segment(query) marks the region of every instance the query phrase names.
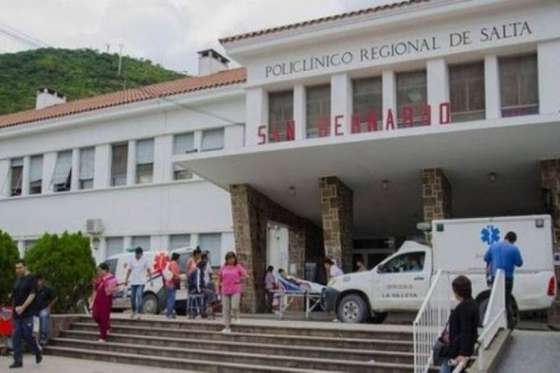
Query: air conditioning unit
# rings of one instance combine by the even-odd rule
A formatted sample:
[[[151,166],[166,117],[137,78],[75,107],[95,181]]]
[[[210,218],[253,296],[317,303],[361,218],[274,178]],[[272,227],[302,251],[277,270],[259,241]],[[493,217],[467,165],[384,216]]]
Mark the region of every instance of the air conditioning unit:
[[[87,219],[86,222],[86,232],[91,235],[98,235],[102,233],[104,228],[101,219]]]

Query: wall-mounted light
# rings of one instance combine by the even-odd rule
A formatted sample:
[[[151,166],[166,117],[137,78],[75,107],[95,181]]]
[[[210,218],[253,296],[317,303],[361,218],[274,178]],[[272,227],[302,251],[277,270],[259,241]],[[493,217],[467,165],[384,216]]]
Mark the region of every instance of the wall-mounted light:
[[[494,172],[490,172],[488,175],[488,179],[490,182],[491,183],[495,183],[497,179],[497,174]]]
[[[288,191],[289,194],[293,196],[297,195],[296,194],[296,190],[295,186],[289,186]]]
[[[385,179],[381,182],[382,187],[384,190],[388,190],[389,184],[389,180]]]

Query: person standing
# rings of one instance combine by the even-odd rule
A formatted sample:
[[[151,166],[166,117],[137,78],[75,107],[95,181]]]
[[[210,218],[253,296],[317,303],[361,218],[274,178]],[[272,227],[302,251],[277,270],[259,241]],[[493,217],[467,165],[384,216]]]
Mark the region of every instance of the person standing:
[[[459,276],[452,281],[452,288],[455,296],[459,303],[451,313],[448,322],[446,329],[440,339],[443,344],[438,356],[444,360],[440,369],[440,373],[451,373],[458,364],[465,363],[474,352],[475,345],[478,337],[479,312],[477,303],[472,299],[472,287],[471,282],[466,276]]]
[[[117,288],[117,281],[114,275],[110,272],[109,267],[106,263],[101,263],[97,269],[97,277],[95,281],[92,297],[93,301],[91,306],[93,319],[98,324],[100,333],[98,342],[106,342],[107,337],[110,326],[110,318],[112,306],[112,301],[113,295]]]
[[[232,250],[225,255],[225,262],[218,274],[218,288],[222,297],[222,302],[224,322],[224,328],[222,332],[227,333],[231,332],[231,321],[232,315],[237,322],[239,319],[239,307],[242,290],[241,281],[247,277],[247,271],[238,262],[236,255]]]
[[[35,302],[35,309],[39,318],[39,344],[43,346],[47,343],[49,337],[50,315],[52,307],[56,301],[56,294],[54,290],[46,284],[44,277],[40,274],[36,274],[37,286],[37,292]]]
[[[273,308],[274,291],[277,286],[276,279],[273,272],[275,268],[272,266],[268,266],[265,277],[265,311],[272,314]]]
[[[130,278],[131,292],[131,301],[132,311],[131,318],[137,317],[139,320],[142,313],[143,294],[146,282],[146,279],[150,279],[151,283],[151,275],[150,266],[147,259],[143,255],[143,250],[140,246],[135,249],[135,255],[128,261],[128,268],[125,281],[125,286],[128,286]]]
[[[199,262],[200,262],[202,253],[201,249],[197,246],[195,250],[192,252],[192,256],[188,260],[186,264],[186,270],[187,278],[189,278],[192,273],[192,272],[196,270]]]
[[[325,257],[324,262],[324,264],[328,278],[327,279],[329,282],[332,278],[336,277],[341,276],[344,274],[342,270],[337,266],[335,260],[329,257]]]
[[[523,260],[519,249],[515,244],[517,237],[516,233],[509,231],[506,235],[504,240],[494,244],[489,247],[484,257],[489,275],[489,284],[493,283],[497,270],[500,269],[504,271],[505,275],[506,308],[507,310],[508,328],[512,330],[514,326],[513,313],[512,294],[514,283],[514,275],[515,267],[521,267],[523,264]]]
[[[35,356],[36,363],[40,364],[42,360],[42,354],[37,342],[33,336],[33,316],[35,312],[34,305],[37,292],[37,284],[36,277],[29,272],[23,259],[19,259],[16,263],[15,270],[17,278],[12,293],[12,305],[14,310],[13,317],[14,330],[12,338],[13,342],[14,358],[14,363],[8,368],[13,369],[23,367],[23,359],[22,342],[25,341],[31,348]]]
[[[363,272],[367,271],[367,269],[364,263],[364,259],[363,256],[359,255],[356,259],[356,272]]]
[[[176,292],[179,287],[180,289],[180,271],[178,263],[178,260],[180,256],[178,253],[173,253],[171,257],[171,261],[167,264],[165,280],[166,290],[166,318],[170,319],[174,318],[175,303],[176,297]]]

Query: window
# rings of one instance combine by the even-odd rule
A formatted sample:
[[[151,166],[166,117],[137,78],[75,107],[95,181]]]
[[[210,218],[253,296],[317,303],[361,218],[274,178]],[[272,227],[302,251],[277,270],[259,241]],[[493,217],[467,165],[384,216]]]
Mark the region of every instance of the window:
[[[369,77],[371,78],[358,79],[354,80],[352,85],[353,95],[353,106],[352,133],[361,132],[365,132],[382,129],[382,117],[383,113],[382,100],[382,77]]]
[[[504,58],[499,59],[500,80],[501,108],[503,117],[519,116],[523,115],[538,114],[539,110],[538,66],[536,55],[529,55],[525,56],[520,56]]]
[[[423,272],[424,267],[425,252],[414,252],[412,253],[408,253],[397,256],[392,259],[379,267],[379,271],[383,273],[391,273],[414,272]]]
[[[116,144],[112,146],[111,177],[111,186],[119,186],[126,185],[127,181],[127,174],[128,152],[128,143],[124,143],[120,144]]]
[[[186,180],[191,179],[193,178],[193,174],[189,169],[182,165],[178,164],[174,164],[173,167],[173,179],[176,180]]]
[[[293,140],[295,137],[295,125],[293,121],[293,90],[288,91],[269,93],[269,100],[268,104],[269,108],[268,128],[269,142],[277,142]]]
[[[136,142],[136,184],[141,184],[152,183],[153,179],[154,157],[154,139],[147,139],[145,140],[140,140]]]
[[[209,250],[209,256],[211,265],[216,266],[220,265],[222,257],[221,252],[221,233],[213,234],[199,234],[199,246],[202,251]]]
[[[79,177],[79,189],[89,189],[93,188],[94,178],[95,152],[95,148],[91,147],[91,148],[80,149]]]
[[[224,148],[224,128],[206,130],[202,132],[201,150],[204,151],[220,150]]]
[[[399,127],[414,126],[420,126],[426,124],[428,112],[427,111],[427,79],[425,71],[417,71],[397,74],[396,80],[397,86],[397,107]]]
[[[320,86],[308,87],[306,90],[306,138],[312,138],[330,136],[331,96],[331,89],[329,84]]]
[[[10,183],[11,189],[10,196],[20,196],[22,193],[22,189],[23,167],[23,158],[11,159],[10,170]]]
[[[187,154],[197,152],[197,149],[195,148],[194,133],[190,133],[182,134],[174,136],[174,154]]]
[[[150,236],[133,236],[131,241],[131,245],[133,249],[140,247],[145,251],[147,251],[151,250],[151,243]]]
[[[191,238],[189,234],[179,234],[175,235],[170,235],[169,240],[169,251],[190,246]]]
[[[30,175],[29,194],[42,194],[42,183],[43,161],[43,155],[38,155],[40,156],[35,156],[31,157],[30,164]]]
[[[68,151],[58,152],[56,162],[55,168],[52,180],[53,190],[54,192],[58,192],[69,191],[71,186],[72,164],[72,150]]]
[[[477,62],[468,64],[449,66],[450,92],[451,114],[452,122],[462,122],[467,121],[480,120],[485,118],[485,87],[484,62]]]
[[[106,238],[106,257],[110,257],[114,255],[120,254],[124,252],[124,238],[122,237],[108,237],[110,238]]]

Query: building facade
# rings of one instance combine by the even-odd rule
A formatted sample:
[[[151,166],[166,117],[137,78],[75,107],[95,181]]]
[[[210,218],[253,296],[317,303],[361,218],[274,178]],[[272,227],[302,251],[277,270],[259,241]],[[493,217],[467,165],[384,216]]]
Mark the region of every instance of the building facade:
[[[221,232],[234,245],[250,272],[244,304],[247,310],[258,311],[262,305],[264,268],[268,264],[284,267],[297,276],[308,276],[324,255],[332,256],[347,270],[351,270],[356,255],[363,255],[370,266],[406,238],[423,237],[416,224],[434,219],[550,213],[555,220],[557,246],[560,238],[560,70],[560,3],[553,0],[412,0],[399,3],[221,39],[227,55],[245,67],[234,71],[244,76],[233,83],[184,93],[157,95],[140,102],[91,111],[88,115],[105,119],[80,122],[80,114],[10,126],[0,130],[0,180],[13,180],[14,168],[23,167],[22,196],[10,197],[5,190],[1,204],[0,225],[24,242],[33,225],[52,230],[81,227],[88,218],[101,218],[109,233],[99,241],[107,247],[112,235],[131,237],[152,234],[152,241],[170,240],[171,235]],[[56,168],[59,152],[72,148],[72,174],[80,168],[80,148],[95,145],[95,177],[101,190],[79,191],[81,178],[71,176],[70,192],[30,195],[37,183],[35,154],[43,154],[43,175]],[[201,150],[205,130],[224,127],[224,149],[210,151],[172,151],[180,133],[193,132],[194,148]],[[126,186],[110,187],[116,154],[127,154]],[[138,185],[144,174],[146,138],[154,138],[153,183]],[[175,168],[197,175],[202,179],[172,181]],[[41,180],[42,189],[57,188],[56,181]],[[141,105],[153,107],[153,112],[136,110]],[[111,117],[110,111],[122,111],[120,119]],[[124,141],[127,149],[114,148]],[[217,75],[232,74],[231,69]]]

